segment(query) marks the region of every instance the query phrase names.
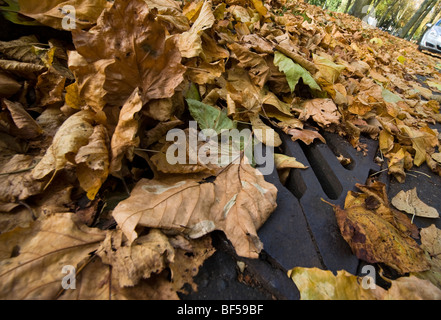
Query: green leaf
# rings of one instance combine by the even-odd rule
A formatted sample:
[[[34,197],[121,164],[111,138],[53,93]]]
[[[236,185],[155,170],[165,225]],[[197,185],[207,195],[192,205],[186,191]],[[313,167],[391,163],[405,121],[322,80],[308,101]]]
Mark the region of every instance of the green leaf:
[[[292,93],[301,77],[304,83],[308,85],[311,89],[321,91],[321,89],[308,71],[298,64],[280,52],[276,51],[274,59],[274,64],[278,67],[281,72],[285,73],[291,91]]]
[[[235,129],[236,125],[225,113],[220,110],[216,108],[193,99],[186,99],[188,104],[190,113],[197,122],[201,130],[206,129],[211,129],[215,130],[218,135],[222,130],[227,129]]]
[[[41,24],[37,21],[36,20],[26,16],[20,14],[20,8],[17,0],[1,0],[0,3],[0,11],[4,18],[15,24],[25,25],[32,26],[41,26]]]
[[[187,99],[191,99],[199,101],[201,101],[200,93],[199,92],[198,88],[195,83],[191,82],[191,83],[188,88],[184,93],[184,97]]]
[[[391,103],[396,103],[403,100],[402,98],[390,91],[384,88],[382,90],[382,96],[385,101]]]

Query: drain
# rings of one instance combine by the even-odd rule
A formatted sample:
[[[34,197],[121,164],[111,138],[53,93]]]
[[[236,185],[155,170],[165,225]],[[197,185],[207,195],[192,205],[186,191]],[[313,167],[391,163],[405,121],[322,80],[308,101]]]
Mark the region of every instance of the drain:
[[[340,196],[343,190],[342,186],[329,163],[324,157],[324,153],[319,151],[320,148],[326,147],[323,143],[315,145],[308,146],[303,143],[299,143],[311,167],[321,186],[323,190],[329,198],[333,200],[337,200]]]

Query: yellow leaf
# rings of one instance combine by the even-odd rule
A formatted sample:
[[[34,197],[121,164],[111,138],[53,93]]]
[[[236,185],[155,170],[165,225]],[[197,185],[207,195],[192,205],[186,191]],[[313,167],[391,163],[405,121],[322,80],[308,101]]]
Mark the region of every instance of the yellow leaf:
[[[339,270],[335,276],[332,271],[315,268],[305,268],[297,267],[288,271],[288,276],[293,280],[300,292],[300,296],[301,300],[379,300],[384,294],[384,289],[378,286],[374,289],[369,288],[365,289],[363,288],[359,277],[355,276],[344,270]]]
[[[261,0],[252,0],[252,1],[254,7],[257,11],[262,17],[266,17],[268,15],[268,11],[266,7],[263,4]]]
[[[406,277],[402,277],[395,280],[390,280],[391,286],[387,291],[374,283],[367,283],[373,281],[373,278],[367,278],[355,276],[344,270],[339,270],[335,276],[330,270],[323,270],[316,268],[307,268],[297,267],[288,271],[288,276],[294,281],[300,292],[301,300],[437,300],[441,299],[441,290],[428,281],[420,279],[414,276]]]
[[[314,76],[318,79],[321,78],[325,79],[328,83],[333,84],[336,82],[339,77],[340,74],[346,67],[342,65],[337,64],[332,61],[328,59],[315,54],[313,56],[313,60],[315,64],[315,65],[319,71],[320,72]]]
[[[403,56],[402,55],[398,57],[397,60],[399,63],[403,64],[408,60]]]
[[[65,99],[65,103],[74,109],[80,109],[83,104],[82,100],[79,95],[79,91],[78,86],[76,82],[75,82],[65,88],[66,92]]]
[[[277,169],[296,168],[300,169],[304,169],[308,168],[308,167],[297,161],[296,158],[292,157],[282,154],[275,153],[274,155],[275,161],[275,165]]]

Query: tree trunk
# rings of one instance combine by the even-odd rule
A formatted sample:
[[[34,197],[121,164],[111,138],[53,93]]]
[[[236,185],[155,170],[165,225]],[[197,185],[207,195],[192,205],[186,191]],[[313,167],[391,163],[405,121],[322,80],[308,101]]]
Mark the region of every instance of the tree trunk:
[[[370,5],[373,1],[374,0],[356,0],[356,1],[349,11],[349,14],[359,18],[363,18],[367,13],[368,10],[366,10]],[[367,7],[367,8],[364,7],[368,6]],[[362,9],[366,8],[365,9],[365,10]]]
[[[342,0],[342,1],[339,6],[338,11],[343,13],[347,13],[348,10],[352,2],[352,0]]]
[[[414,26],[421,16],[432,3],[436,1],[437,0],[424,0],[424,2],[407,23],[402,29],[400,32],[400,37],[405,38],[408,34],[411,28]]]
[[[417,21],[406,37],[408,39],[412,39],[412,38],[415,33],[419,28],[429,13],[433,8],[435,5],[437,1],[433,1],[428,7],[422,14]]]
[[[391,20],[387,18],[391,17],[396,16],[399,10],[399,1],[396,1],[383,15],[380,19],[378,23],[379,28],[380,27],[384,27],[387,21]]]

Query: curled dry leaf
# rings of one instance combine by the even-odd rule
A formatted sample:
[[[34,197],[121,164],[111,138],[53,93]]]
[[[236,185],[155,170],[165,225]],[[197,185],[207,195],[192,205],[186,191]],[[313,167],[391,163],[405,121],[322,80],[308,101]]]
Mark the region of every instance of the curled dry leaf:
[[[133,244],[128,244],[121,230],[113,230],[108,232],[106,238],[102,243],[96,254],[101,257],[103,263],[112,265],[112,271],[115,277],[118,281],[120,287],[134,286],[143,278],[149,278],[152,273],[157,273],[163,270],[168,264],[174,260],[174,250],[166,235],[157,229],[153,229],[145,236],[138,238]]]
[[[134,148],[139,145],[140,140],[137,134],[139,124],[138,119],[138,114],[141,110],[143,105],[141,99],[140,91],[137,87],[124,104],[120,112],[118,123],[112,136],[111,143],[111,151],[110,174],[118,174],[122,167],[122,161],[125,155],[130,160],[132,160],[134,155]]]
[[[90,63],[76,51],[69,51],[68,56],[68,66],[73,73],[77,81],[78,93],[78,99],[83,100],[92,108],[96,111],[102,110],[106,103],[104,97],[105,99],[106,92],[103,87],[106,79],[105,72],[107,66],[114,62],[112,59],[103,59]],[[66,103],[68,103],[69,95],[66,98]]]
[[[190,240],[180,236],[166,236],[160,231],[156,229],[151,229],[148,234],[139,238],[136,242],[129,246],[119,230],[109,231],[97,252],[106,262],[105,264],[96,256],[89,260],[76,280],[76,286],[82,290],[65,290],[59,299],[97,300],[179,300],[178,292],[186,293],[184,285],[189,284],[195,292],[197,287],[193,280],[203,262],[215,252],[209,236],[194,240]],[[129,284],[137,282],[134,286],[120,286],[125,283]],[[158,273],[150,273],[154,270],[158,270]],[[144,274],[149,277],[143,279]]]
[[[340,123],[340,119],[341,117],[333,100],[329,99],[314,99],[306,102],[303,106],[303,111],[300,113],[299,118],[304,121],[305,121],[311,118],[316,122],[322,127],[327,127],[333,124],[336,125]]]
[[[12,102],[3,98],[3,105],[9,112],[10,116],[12,120],[12,124],[7,128],[10,134],[17,136],[24,139],[34,139],[41,135],[43,132],[39,125],[30,115],[24,108],[22,104],[18,102]]]
[[[254,114],[249,116],[253,131],[254,134],[257,139],[266,145],[272,147],[277,147],[281,145],[282,141],[278,133],[272,128],[268,126],[263,122],[258,114]]]
[[[212,4],[210,0],[204,1],[199,13],[198,17],[191,27],[189,31],[184,32],[179,36],[178,45],[180,51],[182,56],[186,58],[191,58],[199,56],[202,52],[202,44],[201,33],[205,30],[211,28],[215,21],[215,18],[211,10]]]
[[[64,168],[68,163],[75,164],[75,157],[79,149],[88,143],[90,137],[93,132],[93,126],[95,115],[92,111],[82,110],[69,117],[60,127],[55,135],[51,145],[46,152],[44,156],[34,169],[32,171],[32,175],[34,179],[39,180],[43,179],[51,173],[56,174],[56,172]]]
[[[326,140],[316,131],[304,129],[300,129],[285,127],[287,128],[283,128],[283,131],[291,136],[292,141],[300,140],[306,144],[308,145],[312,143],[315,139],[319,139],[321,142],[326,143]]]
[[[33,181],[31,169],[36,165],[36,160],[33,156],[20,154],[16,154],[8,159],[8,160],[0,166],[0,210],[5,211],[9,211],[19,205],[19,201],[22,201],[26,199],[30,196],[35,195],[42,191],[43,187],[42,183],[34,180]]]
[[[109,163],[108,136],[107,131],[104,125],[98,125],[94,127],[92,135],[89,138],[88,144],[80,147],[75,157],[75,161],[77,165],[76,172],[81,187],[87,192],[87,196],[90,200],[94,199],[102,184],[107,178],[109,171]]]
[[[257,230],[264,223],[276,206],[276,199],[277,189],[271,184],[267,183],[259,173],[248,164],[232,164],[219,174],[213,182],[200,181],[200,179],[183,179],[171,177],[159,180],[140,180],[132,191],[129,198],[119,203],[112,214],[120,227],[131,242],[138,238],[135,229],[138,225],[177,231],[181,232],[194,239],[202,236],[214,230],[222,230],[233,245],[238,255],[246,257],[256,258],[261,250],[262,244],[257,236]]]
[[[430,270],[424,271],[425,272],[414,273],[414,275],[420,278],[426,279],[432,282],[436,286],[441,290],[441,230],[437,228],[433,223],[432,225],[426,228],[421,228],[421,245],[424,250],[429,257],[430,262],[431,266]]]
[[[268,66],[264,57],[260,55],[249,50],[250,49],[237,43],[233,43],[228,46],[233,53],[235,58],[239,61],[238,67],[248,70],[250,77],[254,84],[262,88],[270,76],[270,67]]]
[[[7,98],[13,95],[18,92],[21,88],[22,87],[20,83],[18,82],[13,78],[6,74],[2,72],[0,72],[0,98],[4,98],[5,97]]]
[[[322,57],[318,55],[314,54],[313,57],[314,62],[315,66],[319,69],[318,74],[315,75],[316,79],[318,79],[322,78],[327,82],[331,84],[334,84],[337,80],[340,75],[340,74],[345,68],[345,66],[337,64],[330,60],[325,57]]]
[[[0,41],[0,52],[9,59],[23,62],[41,64],[41,60],[35,52],[34,47],[38,42],[37,36],[30,35],[32,36],[23,36],[18,39],[10,41]]]
[[[51,66],[47,71],[38,76],[38,80],[35,88],[37,96],[39,103],[43,106],[52,105],[50,104],[58,103],[63,101],[63,94],[65,82],[66,78],[60,74]]]
[[[221,166],[217,140],[217,136],[214,137],[215,140],[207,137],[207,140],[203,141],[198,141],[196,145],[191,144],[190,141],[198,139],[198,133],[193,127],[185,130],[185,139],[182,139],[184,136],[179,136],[177,141],[173,142],[172,141],[166,142],[158,152],[152,156],[150,160],[155,166],[157,170],[163,173],[172,173],[176,174],[205,172],[215,174],[221,170]],[[178,151],[177,155],[174,153]]]
[[[43,73],[46,69],[46,67],[42,65],[34,63],[21,62],[12,60],[8,60],[0,59],[0,70],[28,79],[36,79],[39,74]]]
[[[281,154],[275,153],[274,155],[275,161],[275,165],[277,169],[296,168],[301,169],[305,169],[308,167],[301,163],[296,160],[296,158],[288,156]]]
[[[290,277],[296,285],[300,292],[300,296],[301,300],[379,300],[386,290],[378,286],[374,289],[365,289],[361,286],[359,277],[355,276],[344,270],[339,270],[335,276],[332,271],[315,268],[305,268],[297,267],[288,271],[288,277]]]

